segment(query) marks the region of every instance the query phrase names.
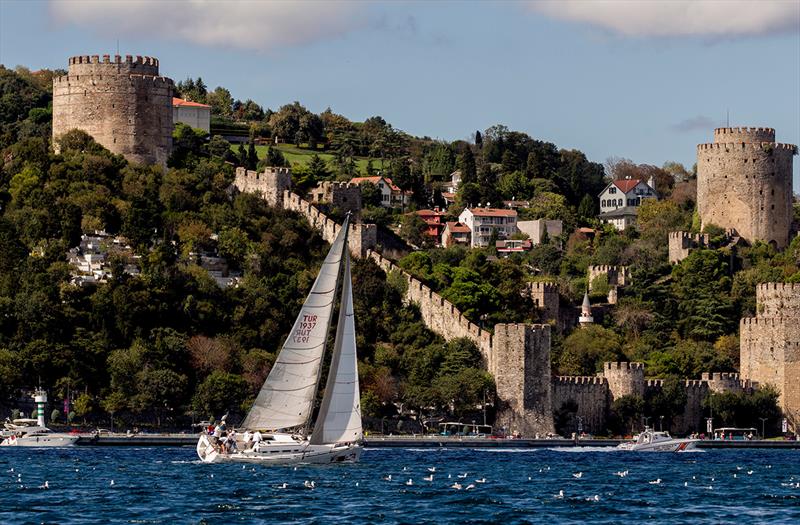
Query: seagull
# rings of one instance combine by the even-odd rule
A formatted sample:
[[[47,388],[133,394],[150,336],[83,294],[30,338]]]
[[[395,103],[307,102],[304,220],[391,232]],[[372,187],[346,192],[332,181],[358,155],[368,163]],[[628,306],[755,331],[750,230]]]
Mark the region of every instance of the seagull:
[[[583,473],[581,472],[577,472],[579,473],[573,473],[572,476],[577,479],[581,479]]]
[[[564,495],[563,489],[561,490],[560,490],[558,494],[554,496],[554,498],[559,499],[563,499]]]
[[[429,467],[427,470],[432,473],[436,472],[436,468],[435,466],[433,467]]]
[[[474,484],[470,484],[464,489],[467,490],[474,489],[475,487],[475,485]]]
[[[480,478],[482,479],[477,479],[476,478],[475,483],[482,483],[480,484],[486,483],[486,478]]]
[[[528,481],[532,481],[532,480],[531,476],[528,476]]]
[[[277,488],[283,489],[286,489],[287,487],[287,483],[285,482]]]
[[[754,471],[752,470],[751,470],[747,471],[747,473],[748,475],[752,475]]]
[[[650,481],[649,484],[661,484],[661,478],[659,478],[653,481]]]
[[[738,470],[742,470],[742,467],[741,466],[737,466],[736,469]]]
[[[613,474],[615,475],[622,478],[622,477],[626,477],[628,474],[628,470],[624,471],[619,471]]]
[[[688,482],[684,482],[684,487],[688,487]]]
[[[359,487],[359,482],[356,482],[355,485],[357,487]]]
[[[432,482],[433,480],[433,474],[430,475],[422,478],[425,481]]]
[[[385,481],[392,481],[392,476],[390,473],[389,475],[382,478]]]
[[[737,478],[737,474],[735,472],[733,475],[733,478]]]
[[[457,475],[458,478],[463,479],[467,477],[468,475],[469,474],[465,472],[465,473]]]
[[[462,485],[456,482],[450,487],[457,490],[461,490],[462,489]]]
[[[49,483],[48,481],[44,481],[46,482],[41,486],[38,488],[45,489],[49,489]]]
[[[110,486],[114,486],[115,485],[115,481],[112,479],[110,482]],[[212,476],[213,478],[213,473]]]
[[[595,495],[592,497],[586,498],[586,501],[596,501],[594,502],[600,501],[599,495]]]
[[[404,466],[403,469],[403,471],[407,471],[407,467]]]
[[[412,486],[413,485],[413,481],[412,479],[408,479],[405,484],[408,486]]]
[[[304,487],[306,488],[313,489],[315,486],[315,482],[313,481],[305,480],[304,483]]]

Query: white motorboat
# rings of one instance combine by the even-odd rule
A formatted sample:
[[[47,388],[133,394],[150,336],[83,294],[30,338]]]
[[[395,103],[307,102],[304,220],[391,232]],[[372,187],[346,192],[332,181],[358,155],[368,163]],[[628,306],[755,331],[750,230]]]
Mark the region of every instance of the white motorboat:
[[[57,433],[52,431],[46,427],[38,424],[38,420],[34,419],[14,419],[16,420],[4,422],[4,429],[0,435],[3,438],[0,442],[0,447],[12,446],[29,447],[61,447],[74,445],[78,440],[80,436],[63,433]]]
[[[349,251],[347,247],[348,216],[331,247],[288,337],[254,403],[234,438],[218,435],[201,434],[197,444],[197,454],[203,462],[245,462],[281,465],[303,463],[358,462],[362,449],[362,428]],[[339,281],[339,273],[343,274],[338,323],[327,382],[321,404],[314,422],[312,418]]]
[[[667,431],[655,431],[646,426],[644,431],[634,437],[633,441],[622,443],[617,447],[618,449],[636,451],[667,452],[680,452],[693,449],[699,440],[688,438],[672,438]]]

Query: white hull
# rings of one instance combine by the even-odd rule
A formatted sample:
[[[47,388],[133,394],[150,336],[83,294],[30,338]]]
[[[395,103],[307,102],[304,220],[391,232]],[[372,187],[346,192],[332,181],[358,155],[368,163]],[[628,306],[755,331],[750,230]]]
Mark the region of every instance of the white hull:
[[[325,464],[345,462],[358,462],[363,448],[360,444],[328,444],[314,445],[306,441],[286,441],[264,442],[259,446],[248,450],[229,453],[220,452],[207,435],[201,435],[197,445],[198,456],[204,463],[254,463],[279,466],[283,465],[306,464]]]
[[[618,445],[617,449],[645,452],[681,452],[693,449],[695,448],[698,440],[690,439],[674,439],[655,443],[639,444],[631,442]]]
[[[73,446],[78,441],[79,437],[70,435],[49,434],[49,435],[38,436],[8,437],[4,439],[0,443],[0,447],[60,447]]]

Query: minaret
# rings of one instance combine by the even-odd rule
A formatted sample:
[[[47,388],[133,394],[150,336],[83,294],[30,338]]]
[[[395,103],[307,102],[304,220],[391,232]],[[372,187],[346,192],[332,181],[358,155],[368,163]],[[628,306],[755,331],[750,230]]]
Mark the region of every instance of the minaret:
[[[586,291],[584,297],[581,310],[581,314],[579,318],[579,323],[581,327],[586,326],[593,323],[593,318],[591,308],[591,306],[588,295],[588,291]]]

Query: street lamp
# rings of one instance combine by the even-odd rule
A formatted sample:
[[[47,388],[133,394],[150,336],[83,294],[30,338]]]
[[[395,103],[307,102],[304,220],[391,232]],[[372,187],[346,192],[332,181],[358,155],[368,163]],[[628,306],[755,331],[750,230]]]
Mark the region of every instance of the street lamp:
[[[647,424],[650,418],[650,416],[643,416],[644,423],[645,429],[647,428]]]
[[[660,421],[660,431],[663,431],[663,423],[664,415],[660,415],[659,417]]]
[[[770,418],[766,418],[762,417],[758,419],[760,419],[762,423],[762,432],[761,439],[765,439],[765,421],[769,419]]]
[[[582,424],[583,418],[582,416],[577,416],[578,423],[577,425],[577,429],[578,437],[580,440],[581,433],[582,435],[583,428]]]

